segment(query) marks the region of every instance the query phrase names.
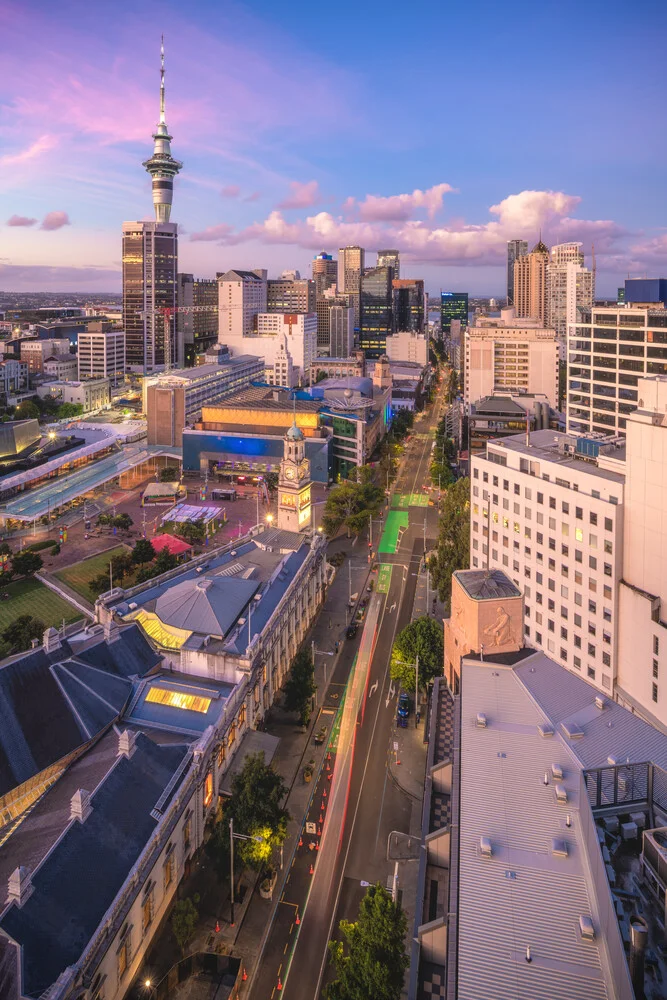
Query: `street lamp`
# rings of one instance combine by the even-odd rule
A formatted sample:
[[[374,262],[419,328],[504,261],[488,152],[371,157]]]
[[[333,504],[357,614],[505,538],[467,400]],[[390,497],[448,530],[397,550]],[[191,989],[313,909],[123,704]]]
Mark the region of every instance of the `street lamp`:
[[[269,525],[271,525],[274,519],[274,515],[270,513],[269,512],[266,516],[266,520]]]
[[[263,842],[262,836],[249,836],[238,833],[234,833],[233,826],[233,818],[229,820],[230,841],[230,866],[231,884],[230,888],[231,910],[231,919],[230,923],[232,927],[235,926],[235,916],[234,907],[235,903],[234,896],[234,839],[249,841]]]

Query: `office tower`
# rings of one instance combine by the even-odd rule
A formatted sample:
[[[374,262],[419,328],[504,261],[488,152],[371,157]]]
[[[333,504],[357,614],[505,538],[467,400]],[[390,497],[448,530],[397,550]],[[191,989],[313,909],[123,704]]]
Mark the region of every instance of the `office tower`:
[[[578,308],[591,309],[594,296],[593,273],[584,267],[584,256],[581,250],[581,243],[568,243],[551,247],[547,269],[547,314],[546,321],[550,327],[554,329],[560,346],[561,358],[565,361],[565,356],[568,326],[576,322]]]
[[[267,283],[267,312],[314,312],[316,308],[316,286],[314,280],[310,279],[270,279]]]
[[[346,304],[332,304],[329,309],[329,317],[330,335],[329,352],[331,357],[340,358],[349,358],[354,350],[354,324],[353,309]],[[319,333],[319,321],[318,323],[318,335]]]
[[[125,373],[125,332],[102,320],[88,323],[87,331],[80,333],[78,341],[78,379],[95,378],[109,378],[114,385],[123,380]]]
[[[513,304],[516,310],[517,317],[538,320],[544,324],[547,317],[547,268],[549,260],[549,251],[545,244],[540,240],[529,254],[518,257],[514,263],[514,286],[513,290],[514,300]]]
[[[358,246],[350,246],[339,249],[337,280],[337,293],[347,295],[354,312],[355,330],[360,329],[361,311],[361,283],[365,265],[365,250]]]
[[[386,353],[390,361],[410,362],[426,366],[429,360],[429,344],[427,334],[409,331],[399,331],[388,337],[386,341]]]
[[[317,345],[318,355],[324,356],[328,355],[332,356],[338,356],[332,352],[331,343],[331,310],[335,307],[346,309],[351,308],[347,295],[336,295],[335,284],[325,291],[324,295],[318,298],[316,303],[317,325]],[[354,337],[354,313],[352,309],[352,329]]]
[[[155,222],[123,222],[122,233],[123,323],[126,335],[126,363],[132,370],[145,373],[174,364],[177,359],[174,317],[166,323],[167,335],[165,340],[165,309],[174,310],[177,304],[177,272],[178,246],[177,225],[170,222],[174,178],[183,166],[171,156],[170,138],[165,119],[164,52],[162,47],[161,54],[160,110],[159,122],[155,133],[153,154],[143,165],[151,176]]]
[[[425,320],[425,306],[424,283],[422,279],[401,279],[393,278],[392,285],[393,328],[395,332],[406,331],[416,333],[423,333]]]
[[[461,331],[465,330],[468,324],[468,293],[441,292],[441,329],[443,339],[447,339],[451,331],[451,324],[454,319],[459,320]]]
[[[517,258],[526,254],[528,250],[528,243],[523,240],[515,239],[507,242],[507,305],[511,306],[515,305],[514,298],[514,264]]]
[[[239,349],[234,348],[234,352],[240,354],[252,354],[265,358],[265,376],[268,382],[275,384],[276,368],[276,361],[284,358],[285,353],[290,354],[294,378],[293,385],[306,383],[311,367],[317,356],[317,317],[315,313],[292,313],[288,314],[270,313],[258,313],[257,318],[257,328],[252,334],[245,336]]]
[[[385,354],[387,336],[391,335],[393,327],[392,314],[392,281],[393,269],[389,267],[368,268],[364,273],[361,282],[361,325],[359,343],[367,358],[378,358]]]
[[[285,281],[292,281],[301,280],[300,270],[294,269],[286,269],[281,272],[280,278]]]
[[[315,283],[316,293],[317,299],[321,298],[325,291],[330,288],[336,287],[338,276],[338,262],[332,256],[323,251],[316,255],[312,262],[312,277]]]
[[[386,249],[384,250],[378,250],[377,257],[377,266],[382,267],[386,266],[393,268],[393,279],[400,279],[400,268],[399,251],[394,249]]]
[[[558,347],[554,330],[538,326],[536,321],[517,319],[513,308],[503,309],[500,318],[482,317],[464,333],[464,402],[467,410],[481,399],[497,393],[509,393],[515,396],[534,395],[544,396],[553,410],[558,408]]]
[[[576,324],[571,324],[568,335],[567,431],[575,433],[597,432],[614,435],[625,435],[627,415],[638,407],[638,380],[648,375],[667,375],[667,312],[660,302],[655,309],[627,304],[608,308],[594,307],[590,311],[582,310]]]
[[[660,306],[659,305],[667,306],[667,278],[639,278],[635,279],[625,279],[623,302],[630,303]]]
[[[251,334],[256,326],[256,316],[267,309],[267,283],[265,272],[260,270],[250,271],[234,269],[217,275],[218,291],[218,343],[227,344],[230,348],[239,344],[243,337]]]
[[[192,274],[179,273],[177,277],[177,298],[179,310],[177,317],[177,348],[180,366],[195,366],[197,356],[205,354],[209,347],[217,343],[218,323],[217,309],[218,305],[218,284],[216,279],[195,278]],[[191,312],[187,311],[187,307],[193,308]]]

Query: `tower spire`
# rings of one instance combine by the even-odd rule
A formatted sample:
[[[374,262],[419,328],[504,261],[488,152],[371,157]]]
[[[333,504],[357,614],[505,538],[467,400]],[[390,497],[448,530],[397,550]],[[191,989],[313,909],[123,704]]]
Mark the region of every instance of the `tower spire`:
[[[152,190],[156,222],[168,223],[170,219],[171,208],[173,195],[173,180],[184,165],[172,157],[170,145],[172,137],[169,133],[165,118],[165,83],[164,54],[164,39],[161,35],[160,104],[160,112],[158,125],[153,135],[154,143],[153,155],[143,165],[152,178]]]

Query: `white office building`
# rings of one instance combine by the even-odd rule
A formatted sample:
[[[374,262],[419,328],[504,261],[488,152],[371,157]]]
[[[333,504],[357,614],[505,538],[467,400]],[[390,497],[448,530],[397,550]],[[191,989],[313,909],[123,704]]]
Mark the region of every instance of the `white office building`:
[[[555,330],[561,360],[565,360],[568,327],[576,322],[578,308],[591,309],[594,299],[594,277],[593,272],[584,267],[584,255],[581,249],[582,243],[567,243],[553,246],[549,253],[549,262],[547,266],[547,325]]]
[[[558,409],[558,348],[554,330],[544,328],[538,320],[517,319],[513,308],[502,309],[500,318],[480,317],[464,332],[464,401],[467,409],[481,399],[499,392],[521,395],[531,394],[545,397],[552,408]]]
[[[390,360],[397,361],[409,361],[416,362],[424,366],[428,364],[428,336],[410,331],[400,331],[386,338],[386,353]]]
[[[254,329],[242,336],[228,337],[226,341],[233,356],[252,354],[264,359],[266,381],[274,382],[275,376],[275,366],[278,356],[286,352],[290,355],[291,359],[294,384],[301,384],[305,382],[311,366],[317,356],[317,313],[284,314],[263,312],[256,314]]]
[[[251,334],[256,328],[256,316],[267,311],[267,274],[266,270],[247,271],[235,269],[218,275],[218,343],[236,346],[242,338]],[[242,350],[238,353],[248,353]]]
[[[623,569],[624,454],[620,441],[598,442],[543,430],[526,435],[517,435],[487,443],[485,452],[471,457],[471,568],[503,568],[525,595],[525,644],[540,649],[565,667],[576,672],[608,694],[613,694],[617,669],[618,591]]]
[[[103,322],[89,324],[88,330],[79,334],[78,341],[78,379],[95,378],[109,378],[114,385],[124,380],[125,370],[125,335],[124,331]]]

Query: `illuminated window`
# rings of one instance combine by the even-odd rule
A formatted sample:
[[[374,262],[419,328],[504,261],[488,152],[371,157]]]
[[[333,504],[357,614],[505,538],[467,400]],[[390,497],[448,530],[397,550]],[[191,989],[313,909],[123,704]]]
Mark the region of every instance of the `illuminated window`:
[[[157,703],[184,710],[189,710],[198,712],[205,715],[208,712],[212,699],[183,692],[159,687],[151,687],[146,697],[146,702]]]
[[[213,776],[211,771],[209,771],[206,776],[204,787],[204,806],[207,807],[211,802],[213,798]]]
[[[575,532],[575,536],[577,541],[583,541],[583,533],[582,529],[576,527]]]

